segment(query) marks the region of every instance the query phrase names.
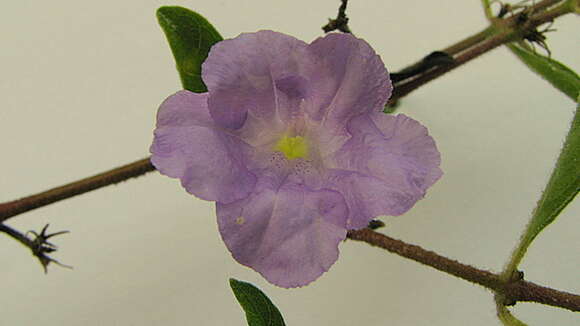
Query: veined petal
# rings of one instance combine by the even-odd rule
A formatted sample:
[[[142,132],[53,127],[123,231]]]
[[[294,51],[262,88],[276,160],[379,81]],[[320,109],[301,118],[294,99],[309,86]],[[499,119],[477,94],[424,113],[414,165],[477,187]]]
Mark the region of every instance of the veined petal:
[[[202,67],[203,78],[209,93],[199,94],[182,91],[168,98],[159,110],[151,161],[161,173],[180,179],[187,191],[203,199],[216,201],[219,228],[222,238],[235,259],[259,272],[270,282],[283,287],[296,287],[306,285],[328,270],[338,257],[338,244],[345,239],[347,230],[365,227],[371,219],[381,215],[400,215],[407,211],[441,175],[439,153],[424,126],[403,115],[392,117],[381,112],[393,88],[380,58],[366,42],[349,34],[328,34],[309,45],[290,36],[270,31],[259,31],[216,43]]]
[[[307,99],[305,104],[308,113],[313,120],[320,121],[325,128],[344,128],[351,117],[367,112],[376,111],[382,111],[384,105],[391,94],[392,88],[388,73],[382,61],[368,43],[349,34],[339,34],[331,33],[316,40],[308,46],[308,53],[314,57],[312,66],[308,76],[312,89],[312,95]]]
[[[397,162],[402,163],[401,168],[406,171],[410,185],[414,186],[424,195],[425,191],[435,183],[443,174],[440,168],[441,158],[434,139],[430,136],[426,127],[422,125],[417,121],[403,114],[399,114],[395,116],[379,113],[375,114],[371,114],[370,117],[378,129],[388,141],[389,147],[394,148],[399,148],[400,151],[398,155],[388,155],[396,150],[383,150],[381,154],[385,155],[381,158],[377,157],[375,164],[369,164],[370,170],[384,179],[388,179],[388,170],[385,165],[385,162],[388,166]],[[366,126],[355,127],[356,121],[353,120],[352,128],[359,130]],[[386,161],[387,158],[393,161]]]
[[[427,129],[414,120],[402,114],[395,116],[378,113],[369,113],[351,119],[348,125],[348,132],[352,137],[326,161],[333,168],[329,174],[329,179],[334,189],[342,193],[346,199],[350,209],[349,228],[360,228],[366,226],[369,220],[380,215],[401,215],[407,211],[420,199],[424,197],[426,190],[441,177],[440,156],[433,139],[428,134]]]
[[[339,193],[328,190],[311,190],[299,185],[285,184],[277,190],[276,182],[261,178],[256,189],[248,198],[229,204],[217,203],[218,223],[223,240],[237,261],[252,268],[264,276],[269,282],[285,288],[303,286],[316,279],[338,259],[338,245],[346,236],[346,219],[348,212],[343,198]]]
[[[406,211],[418,200],[416,194],[406,193],[378,178],[353,171],[333,169],[328,171],[328,187],[342,194],[346,201],[349,211],[349,216],[347,222],[347,229],[358,229],[366,227],[373,218],[386,215],[399,215]]]
[[[218,200],[226,203],[245,198],[255,187],[256,178],[245,166],[246,157],[251,153],[252,148],[234,136],[228,135],[214,127],[208,112],[205,94],[197,94],[186,91],[181,91],[170,97],[159,108],[157,127],[154,133],[155,137],[150,149],[152,154],[151,162],[161,173],[174,178],[179,178],[185,189],[198,197],[207,200]]]
[[[217,124],[225,128],[238,129],[242,127],[248,118],[267,121],[270,128],[287,123],[298,110],[299,99],[305,97],[309,88],[306,84],[307,80],[301,76],[301,63],[304,59],[303,53],[307,44],[290,36],[270,31],[259,31],[261,32],[243,34],[233,39],[220,42],[212,48],[202,68],[203,79],[207,86],[210,94],[209,101],[210,112]]]
[[[187,90],[181,90],[170,96],[162,103],[158,111],[156,125],[158,128],[162,127],[199,126],[206,126],[213,125],[213,122],[207,108],[208,93],[197,94]]]

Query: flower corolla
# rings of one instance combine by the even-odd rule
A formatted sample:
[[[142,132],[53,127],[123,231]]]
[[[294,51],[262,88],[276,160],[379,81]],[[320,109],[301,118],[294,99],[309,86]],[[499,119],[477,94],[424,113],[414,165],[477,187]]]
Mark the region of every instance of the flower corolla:
[[[386,115],[382,110],[392,91],[389,75],[380,58],[366,42],[349,34],[328,34],[309,44],[272,30],[241,35],[214,45],[202,67],[202,77],[208,89],[207,93],[178,92],[165,100],[158,111],[151,161],[162,174],[178,179],[188,192],[202,199],[216,202],[219,230],[227,247],[237,261],[254,269],[272,283],[282,287],[296,287],[305,285],[316,279],[338,259],[338,244],[346,238],[347,230],[365,228],[373,218],[383,215],[398,216],[409,210],[441,176],[439,152],[424,126],[404,115]]]

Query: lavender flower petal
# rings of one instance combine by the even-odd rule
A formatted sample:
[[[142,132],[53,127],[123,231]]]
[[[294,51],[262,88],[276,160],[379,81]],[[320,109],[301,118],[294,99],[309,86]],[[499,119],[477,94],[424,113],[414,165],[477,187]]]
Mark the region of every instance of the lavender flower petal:
[[[243,35],[215,44],[203,65],[202,74],[209,93],[199,94],[182,91],[168,98],[159,109],[151,160],[161,173],[180,179],[187,191],[203,199],[216,201],[219,228],[223,239],[235,259],[259,272],[271,283],[284,287],[296,287],[306,285],[328,270],[338,257],[338,244],[345,238],[347,230],[365,227],[371,219],[381,215],[400,215],[410,209],[441,176],[439,153],[433,140],[419,123],[403,115],[389,116],[381,112],[392,90],[388,74],[380,58],[366,42],[351,35],[331,33],[309,45],[292,37],[271,31],[261,31]]]
[[[289,36],[271,31],[259,31],[261,32],[243,34],[231,40],[226,40],[214,45],[202,68],[203,79],[207,86],[210,94],[209,101],[210,113],[218,125],[232,129],[237,129],[243,126],[250,112],[252,118],[260,120],[287,122],[298,109],[295,97],[303,97],[308,87],[296,84],[296,81],[306,82],[306,79],[300,77],[306,43]],[[288,84],[293,81],[295,85]]]
[[[395,116],[378,113],[362,114],[350,120],[347,130],[352,137],[330,159],[334,168],[331,170],[329,182],[333,184],[332,188],[343,194],[347,200],[350,212],[348,228],[364,228],[372,218],[381,215],[397,216],[406,212],[420,199],[424,197],[426,190],[441,177],[440,162],[440,155],[431,136],[427,133],[427,129],[414,120],[402,114]]]
[[[264,276],[270,282],[285,288],[304,286],[317,278],[331,266],[338,259],[338,244],[345,239],[347,210],[343,197],[336,192],[328,190],[312,190],[296,184],[286,184],[278,189],[275,182],[263,177],[250,197],[230,204],[217,203],[218,221],[221,235],[229,250],[237,261],[254,269]]]
[[[314,95],[306,101],[307,112],[314,120],[321,121],[324,128],[342,128],[350,118],[359,114],[374,111],[381,111],[390,96],[392,88],[388,73],[382,61],[368,43],[349,34],[329,34],[316,40],[308,46],[308,51],[315,59],[308,76]]]
[[[167,99],[161,106],[158,112],[158,122],[153,143],[150,149],[152,154],[151,162],[161,173],[174,178],[179,178],[184,188],[189,192],[204,200],[217,200],[227,203],[246,197],[254,188],[256,177],[246,169],[244,160],[253,149],[242,141],[215,128],[210,118],[206,103],[207,94],[197,94],[187,91],[180,91]]]

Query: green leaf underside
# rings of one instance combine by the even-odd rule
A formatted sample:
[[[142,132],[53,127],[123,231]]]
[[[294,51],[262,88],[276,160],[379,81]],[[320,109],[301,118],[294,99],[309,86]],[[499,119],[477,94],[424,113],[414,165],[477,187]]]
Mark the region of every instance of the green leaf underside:
[[[579,193],[580,187],[580,104],[578,104],[574,118],[567,137],[553,172],[550,179],[534,213],[531,223],[532,227],[538,231],[534,233],[533,237],[554,220],[559,214],[574,198]]]
[[[165,6],[159,8],[156,13],[158,21],[165,34],[173,54],[183,87],[188,90],[199,93],[206,92],[207,89],[201,78],[201,66],[203,62],[207,57],[211,47],[216,43],[223,39],[214,27],[202,16],[197,13],[185,8],[176,6]]]
[[[564,93],[574,101],[577,99],[580,91],[580,77],[572,70],[558,61],[536,53],[514,43],[512,43],[507,45],[513,53],[534,72],[535,72],[545,79],[556,88]]]
[[[498,317],[504,326],[526,326],[528,325],[524,323],[512,315],[510,311],[504,306],[499,306],[497,307],[498,311]]]
[[[242,307],[246,314],[247,321],[249,326],[285,326],[284,320],[280,312],[266,295],[252,284],[240,281],[234,279],[230,279],[229,282],[236,298]]]
[[[507,277],[512,274],[523,257],[528,247],[538,234],[547,226],[554,221],[561,212],[574,198],[578,193],[580,188],[580,105],[578,103],[573,121],[558,159],[549,181],[534,211],[530,221],[518,247],[514,253],[503,275]]]

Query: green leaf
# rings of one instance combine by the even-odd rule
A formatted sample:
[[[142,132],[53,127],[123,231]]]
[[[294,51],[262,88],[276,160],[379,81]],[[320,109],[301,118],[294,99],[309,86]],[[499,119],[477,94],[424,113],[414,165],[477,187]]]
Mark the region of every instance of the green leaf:
[[[513,43],[507,45],[513,53],[532,70],[548,81],[550,83],[556,88],[564,93],[574,101],[577,99],[580,91],[580,77],[572,70],[558,61],[542,55],[533,52],[519,45]]]
[[[576,110],[575,116],[557,162],[550,179],[534,213],[530,225],[531,226],[530,235],[532,239],[542,230],[553,221],[559,214],[574,198],[578,193],[580,189],[580,164],[579,160],[580,156],[580,103]]]
[[[508,265],[502,275],[503,279],[509,279],[516,269],[531,243],[540,232],[547,226],[554,221],[561,212],[574,198],[578,193],[580,189],[580,102],[577,106],[573,121],[558,159],[549,181],[533,213],[532,217],[522,238],[519,245],[514,252]]]
[[[286,326],[282,317],[279,311],[265,294],[253,285],[249,283],[244,282],[233,279],[229,279],[230,285],[236,297],[246,314],[247,321],[249,326]]]
[[[166,6],[158,8],[156,15],[170,45],[184,89],[199,93],[208,91],[201,78],[201,66],[203,62],[207,57],[210,49],[213,45],[223,39],[214,27],[202,16],[197,13],[185,8],[176,6]]]
[[[526,326],[528,325],[524,323],[512,315],[510,311],[504,306],[498,302],[496,300],[497,313],[498,317],[504,326]]]

